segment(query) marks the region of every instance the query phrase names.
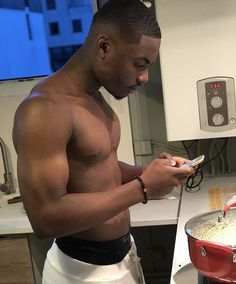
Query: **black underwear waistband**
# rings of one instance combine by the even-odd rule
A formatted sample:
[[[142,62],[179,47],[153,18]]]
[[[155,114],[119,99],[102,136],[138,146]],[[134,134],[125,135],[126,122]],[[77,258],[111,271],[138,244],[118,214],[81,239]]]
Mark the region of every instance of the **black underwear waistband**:
[[[131,243],[130,232],[121,237],[117,239],[106,241],[93,241],[81,239],[69,236],[61,237],[56,239],[56,243],[60,250],[67,255],[75,259],[88,263],[98,265],[105,265],[114,264],[122,261],[129,251],[131,247]]]

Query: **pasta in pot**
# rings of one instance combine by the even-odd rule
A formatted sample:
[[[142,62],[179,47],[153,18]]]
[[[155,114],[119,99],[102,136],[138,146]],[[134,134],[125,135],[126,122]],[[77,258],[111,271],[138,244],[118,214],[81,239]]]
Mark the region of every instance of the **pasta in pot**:
[[[228,245],[232,246],[236,245],[236,216],[235,212],[231,211],[228,211],[224,220],[220,222],[218,222],[218,217],[215,217],[206,221],[201,221],[197,224],[191,229],[191,234],[195,239],[210,241],[219,243],[223,245]]]

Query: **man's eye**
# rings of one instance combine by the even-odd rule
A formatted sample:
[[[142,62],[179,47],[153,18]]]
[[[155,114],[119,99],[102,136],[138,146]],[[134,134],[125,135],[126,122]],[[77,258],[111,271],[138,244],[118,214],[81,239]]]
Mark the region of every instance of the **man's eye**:
[[[136,63],[136,68],[142,69],[146,67],[146,65],[144,64],[140,64]]]

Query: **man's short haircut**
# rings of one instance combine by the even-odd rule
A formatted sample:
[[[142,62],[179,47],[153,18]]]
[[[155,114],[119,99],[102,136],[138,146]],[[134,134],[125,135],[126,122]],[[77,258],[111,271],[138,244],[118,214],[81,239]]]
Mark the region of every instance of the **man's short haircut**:
[[[104,6],[96,12],[93,18],[92,26],[98,24],[98,23],[111,25],[117,29],[120,37],[124,39],[127,42],[139,42],[142,35],[158,38],[161,38],[161,33],[160,28],[154,16],[150,9],[145,6],[140,0],[109,0]]]

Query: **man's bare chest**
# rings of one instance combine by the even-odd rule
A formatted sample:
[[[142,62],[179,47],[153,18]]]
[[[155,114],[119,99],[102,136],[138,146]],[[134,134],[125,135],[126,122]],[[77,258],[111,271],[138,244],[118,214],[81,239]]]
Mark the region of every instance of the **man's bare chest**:
[[[91,160],[101,160],[105,159],[113,152],[117,150],[119,144],[120,138],[120,124],[117,115],[113,111],[109,110],[109,112],[98,107],[92,108],[77,108],[74,110],[73,129],[73,136],[70,145],[70,149],[76,157],[81,160],[84,159],[88,161]]]

